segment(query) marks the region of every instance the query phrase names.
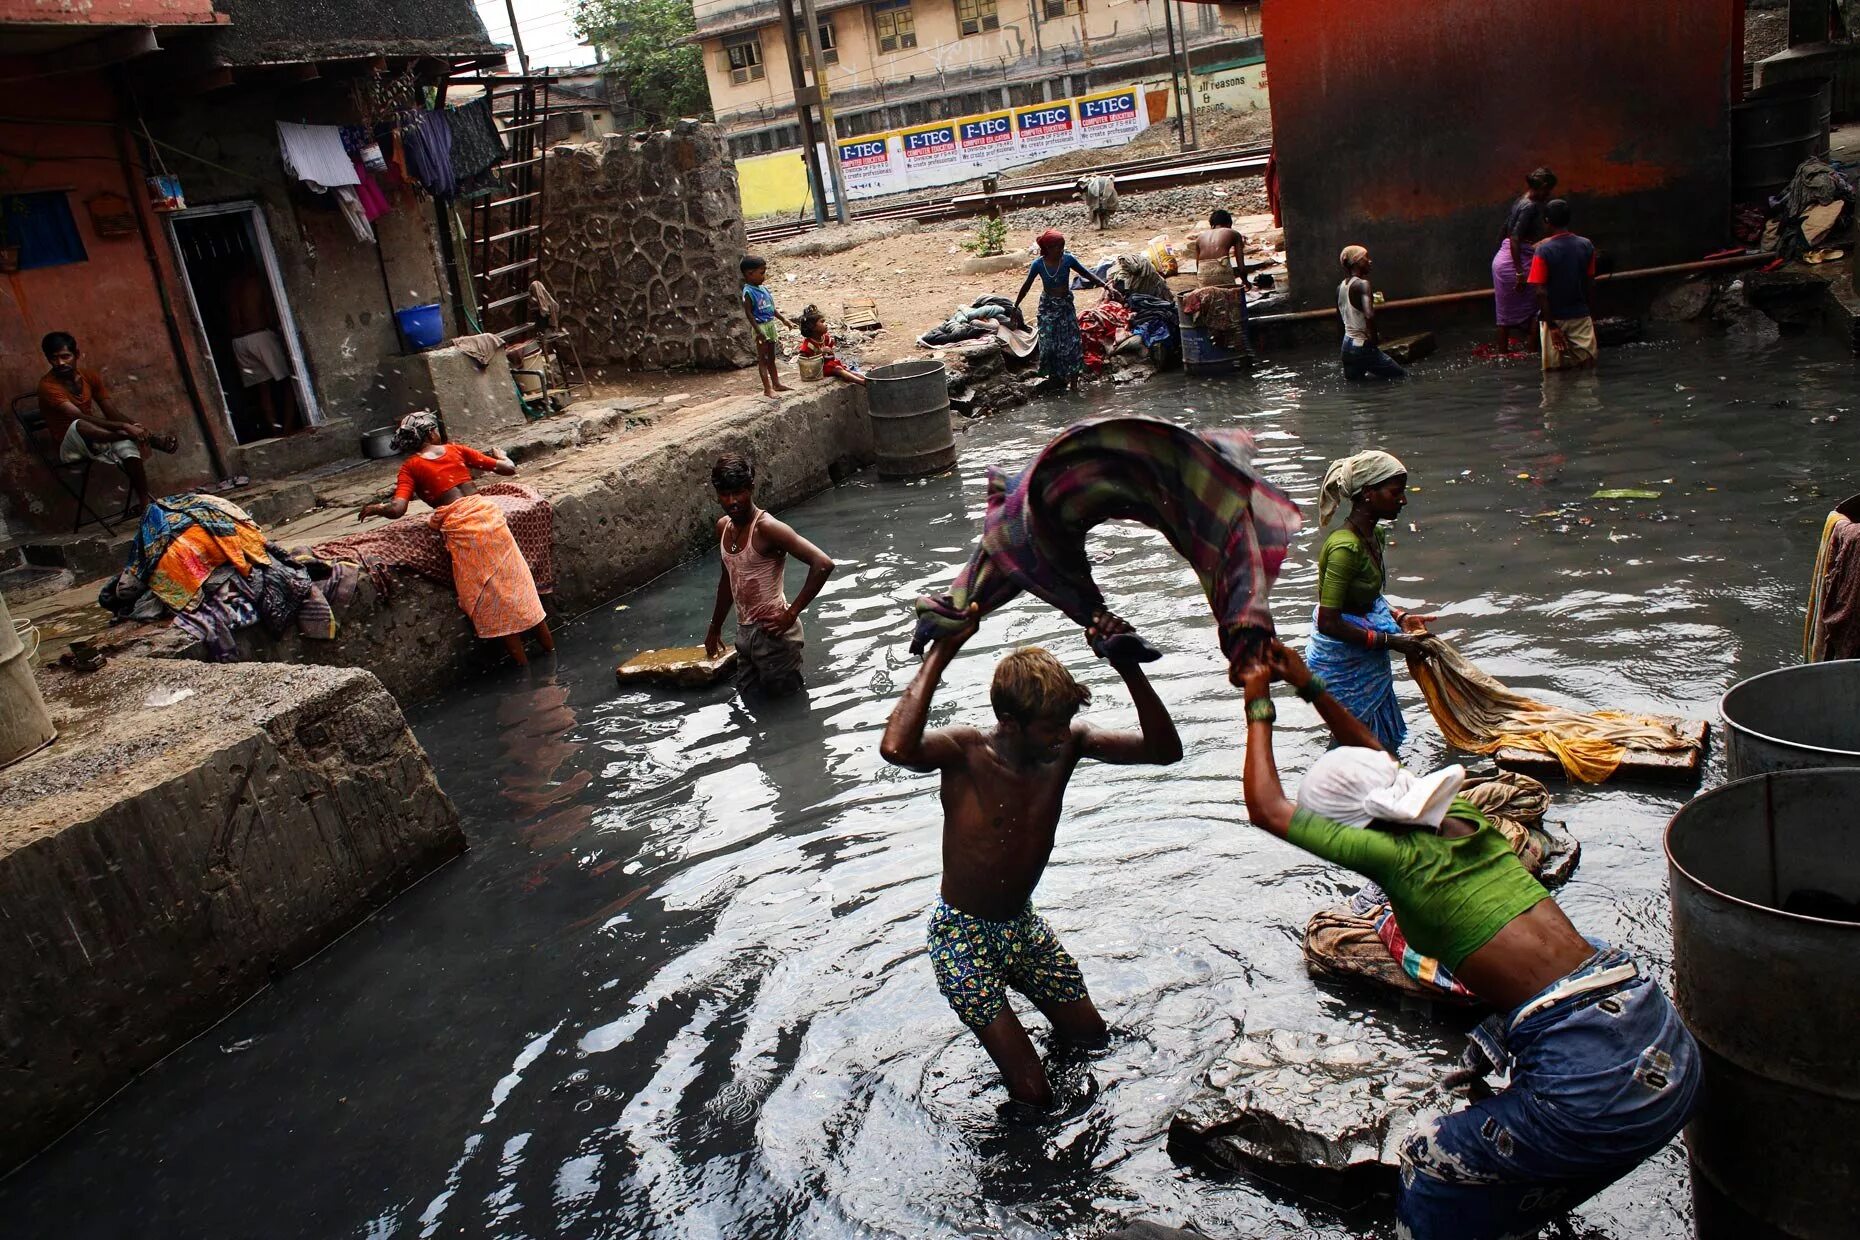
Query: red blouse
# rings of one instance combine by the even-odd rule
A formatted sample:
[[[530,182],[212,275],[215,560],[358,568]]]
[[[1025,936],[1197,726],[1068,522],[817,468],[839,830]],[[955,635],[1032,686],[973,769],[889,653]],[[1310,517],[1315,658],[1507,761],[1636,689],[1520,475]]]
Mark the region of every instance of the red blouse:
[[[433,459],[416,452],[404,459],[399,472],[395,493],[395,500],[406,501],[416,494],[431,506],[445,492],[472,480],[471,469],[493,471],[499,463],[495,458],[461,444],[450,443],[443,445],[443,454]]]

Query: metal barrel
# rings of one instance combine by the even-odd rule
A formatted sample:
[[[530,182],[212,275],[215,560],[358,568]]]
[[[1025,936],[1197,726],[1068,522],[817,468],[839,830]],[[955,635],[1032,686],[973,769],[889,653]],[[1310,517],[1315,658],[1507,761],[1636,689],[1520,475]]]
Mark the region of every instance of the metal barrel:
[[[945,368],[939,360],[923,359],[888,364],[868,371],[866,385],[878,473],[885,478],[917,478],[948,471],[957,461]]]
[[[32,670],[32,652],[25,649],[4,600],[0,595],[0,768],[51,743],[57,735]]]
[[[1860,660],[1839,660],[1783,668],[1740,682],[1724,695],[1719,706],[1726,728],[1728,778],[1737,779],[1766,772],[1827,767],[1860,767]]]
[[[1732,109],[1733,202],[1740,203],[1763,203],[1787,187],[1801,161],[1813,155],[1828,156],[1833,90],[1827,78],[1783,82],[1763,89]]]
[[[1693,800],[1672,819],[1665,836],[1673,914],[1675,1002],[1700,1046],[1703,1068],[1701,1103],[1686,1132],[1698,1240],[1831,1240],[1853,1236],[1860,1208],[1860,1058],[1853,1035],[1860,1026],[1860,860],[1853,823],[1860,796],[1860,768],[1828,768],[1763,774],[1725,785]]]

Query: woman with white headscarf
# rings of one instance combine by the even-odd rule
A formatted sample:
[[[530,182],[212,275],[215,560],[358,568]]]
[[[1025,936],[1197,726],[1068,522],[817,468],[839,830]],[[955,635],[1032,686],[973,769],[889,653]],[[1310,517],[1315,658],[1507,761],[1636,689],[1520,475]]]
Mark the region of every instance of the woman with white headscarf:
[[[1351,507],[1344,524],[1325,538],[1318,555],[1319,597],[1306,657],[1350,711],[1368,725],[1386,750],[1399,752],[1407,731],[1395,693],[1391,654],[1422,653],[1419,638],[1430,618],[1393,609],[1384,596],[1386,532],[1381,523],[1395,519],[1405,505],[1406,467],[1388,452],[1370,450],[1330,463],[1319,497],[1319,528],[1328,524],[1347,498]]]
[[[1450,1115],[1420,1118],[1398,1146],[1401,1171],[1397,1211],[1400,1234],[1413,1240],[1483,1240],[1538,1235],[1543,1227],[1626,1174],[1678,1134],[1695,1106],[1700,1071],[1698,1049],[1663,991],[1627,951],[1581,935],[1482,812],[1456,794],[1466,773],[1457,765],[1418,779],[1402,769],[1296,654],[1275,640],[1264,655],[1230,674],[1246,695],[1245,798],[1250,821],[1277,837],[1381,884],[1409,945],[1443,963],[1470,991],[1500,1012],[1473,1031],[1472,1074],[1459,1074],[1462,1084],[1498,1067],[1509,1075],[1508,1087]],[[1274,758],[1271,683],[1281,679],[1317,708],[1338,744],[1306,773],[1294,802],[1285,795]]]

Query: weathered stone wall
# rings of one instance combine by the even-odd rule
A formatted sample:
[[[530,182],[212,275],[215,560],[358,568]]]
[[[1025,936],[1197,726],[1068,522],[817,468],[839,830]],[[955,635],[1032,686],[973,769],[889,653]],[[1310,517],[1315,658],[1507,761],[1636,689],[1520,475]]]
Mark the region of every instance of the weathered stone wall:
[[[563,324],[573,333],[586,365],[642,369],[690,366],[722,368],[752,365],[755,351],[740,304],[740,264],[746,245],[735,170],[716,125],[683,121],[638,143],[628,134],[613,134],[596,143],[557,146],[546,155],[549,205],[543,279],[563,306]]]
[[[2,1171],[40,1148],[137,1074],[262,988],[277,971],[297,964],[466,844],[456,815],[392,697],[373,676],[357,670],[117,658],[87,678],[53,670],[41,678],[62,738],[50,748],[0,773],[0,1167]]]

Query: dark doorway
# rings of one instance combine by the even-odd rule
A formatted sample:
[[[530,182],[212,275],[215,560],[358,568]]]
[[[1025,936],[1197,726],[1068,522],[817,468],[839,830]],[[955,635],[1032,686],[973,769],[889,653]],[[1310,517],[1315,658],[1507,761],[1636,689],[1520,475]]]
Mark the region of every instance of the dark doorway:
[[[316,421],[314,404],[304,379],[302,358],[288,306],[284,301],[256,204],[237,204],[176,213],[171,224],[198,323],[206,339],[237,443],[246,444],[303,430]]]

